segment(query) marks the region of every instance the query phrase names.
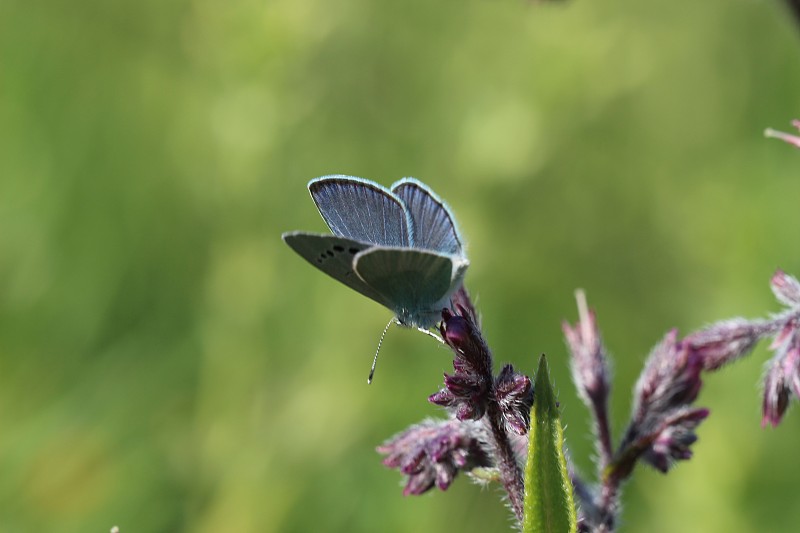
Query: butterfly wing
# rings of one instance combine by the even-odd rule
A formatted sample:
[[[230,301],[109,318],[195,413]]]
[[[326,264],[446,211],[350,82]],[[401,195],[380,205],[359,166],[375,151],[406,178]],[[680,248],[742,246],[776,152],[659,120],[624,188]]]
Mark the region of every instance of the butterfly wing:
[[[381,294],[374,290],[354,272],[353,266],[356,255],[370,248],[370,244],[334,236],[302,232],[289,232],[282,235],[284,242],[311,264],[330,276],[367,297],[391,309],[391,305]]]
[[[454,217],[444,202],[424,184],[412,178],[405,178],[393,184],[391,191],[406,205],[412,223],[413,247],[436,251],[441,253],[459,256],[463,256],[463,245],[454,221]]]
[[[321,215],[333,233],[340,237],[385,246],[394,246],[401,247],[410,245],[410,221],[404,204],[390,191],[371,181],[345,176],[327,176],[310,181],[308,188]]]
[[[467,261],[448,255],[425,250],[406,248],[371,247],[355,255],[354,268],[358,276],[372,289],[379,293],[398,317],[402,324],[427,328],[432,326],[440,319],[442,307],[446,306],[446,301],[461,282]]]

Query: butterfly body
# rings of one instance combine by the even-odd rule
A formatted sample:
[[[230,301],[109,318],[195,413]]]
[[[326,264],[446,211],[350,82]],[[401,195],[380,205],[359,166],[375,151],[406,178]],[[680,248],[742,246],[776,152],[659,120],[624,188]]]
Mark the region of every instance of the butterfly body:
[[[284,233],[283,240],[307,261],[335,279],[391,310],[401,325],[429,329],[440,320],[442,308],[449,306],[450,297],[460,287],[469,264],[463,249],[463,245],[450,210],[427,186],[412,178],[404,178],[388,189],[368,180],[346,176],[327,176],[310,181],[308,186],[311,196],[333,235],[298,232]]]

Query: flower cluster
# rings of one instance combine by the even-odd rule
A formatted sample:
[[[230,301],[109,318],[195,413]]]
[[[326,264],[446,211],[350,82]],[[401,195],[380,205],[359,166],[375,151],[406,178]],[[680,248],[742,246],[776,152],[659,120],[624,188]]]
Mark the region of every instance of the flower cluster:
[[[383,464],[391,468],[396,468],[409,477],[402,494],[407,495],[419,495],[431,489],[434,485],[441,490],[446,490],[460,471],[469,471],[474,468],[492,466],[480,443],[482,439],[480,426],[475,423],[466,423],[453,419],[444,421],[427,420],[396,435],[377,448],[378,453],[386,455]]]
[[[678,340],[677,330],[671,330],[652,351],[635,387],[633,415],[616,461],[623,471],[633,468],[636,460],[640,457],[661,471],[666,472],[675,460],[687,459],[692,456],[688,446],[697,440],[694,430],[701,421],[708,416],[708,410],[689,407],[698,396],[702,383],[700,375],[703,368],[703,359],[687,342]]]
[[[697,439],[694,429],[709,415],[709,410],[704,408],[694,409],[687,407],[683,407],[674,410],[662,419],[659,427],[651,432],[649,445],[642,456],[644,460],[665,474],[675,460],[685,460],[691,458],[692,453],[689,448]]]
[[[453,364],[455,372],[451,375],[444,374],[444,388],[428,398],[430,402],[450,409],[458,420],[477,420],[483,417],[490,401],[494,401],[499,407],[503,421],[508,429],[519,435],[527,434],[530,421],[530,410],[533,403],[533,390],[531,381],[528,376],[515,372],[512,364],[505,365],[495,379],[491,372],[492,362],[491,354],[471,314],[466,308],[458,306],[459,314],[455,315],[446,308],[443,312],[443,322],[440,329],[442,337],[455,353]]]
[[[478,420],[485,414],[492,383],[491,364],[491,355],[488,347],[480,334],[476,324],[466,309],[458,307],[459,314],[455,315],[448,309],[443,310],[443,321],[440,330],[443,339],[453,350],[455,354],[453,364],[455,372],[451,375],[444,374],[445,388],[429,397],[430,402],[451,409],[458,420]]]
[[[666,474],[677,462],[693,457],[691,447],[697,440],[697,428],[709,415],[709,409],[693,405],[703,387],[702,373],[715,371],[749,353],[762,338],[773,337],[771,348],[775,353],[765,375],[762,425],[778,425],[793,396],[800,398],[800,281],[778,270],[771,279],[771,288],[786,310],[767,319],[752,320],[737,318],[719,321],[682,338],[672,329],[651,352],[635,385],[631,419],[618,447],[613,446],[607,406],[611,389],[609,364],[594,312],[588,308],[583,292],[577,292],[579,319],[573,326],[565,322],[562,327],[571,359],[571,372],[580,396],[594,417],[598,455],[598,485],[587,485],[576,472],[571,473],[575,493],[581,502],[577,527],[582,531],[614,531],[619,510],[619,489],[641,460]],[[496,378],[492,373],[492,355],[480,331],[477,316],[464,288],[454,295],[451,308],[442,310],[441,337],[454,353],[453,373],[444,375],[444,388],[429,397],[430,402],[447,408],[452,418],[443,422],[425,421],[390,439],[377,450],[386,456],[383,463],[409,476],[403,494],[422,494],[435,486],[445,491],[459,472],[472,472],[473,477],[487,476],[502,480],[517,518],[521,521],[524,486],[519,465],[524,463],[534,392],[530,378],[515,371],[512,365],[504,365]]]
[[[461,423],[468,427],[476,423],[483,429],[486,458],[485,465],[491,465],[506,489],[512,507],[518,520],[523,520],[522,502],[524,495],[524,485],[520,458],[524,458],[524,442],[521,447],[517,437],[527,434],[530,424],[530,413],[533,402],[533,387],[529,377],[515,372],[511,365],[505,365],[496,379],[492,374],[493,363],[491,353],[481,333],[476,314],[466,290],[462,288],[452,298],[451,309],[442,310],[441,338],[454,352],[453,368],[454,374],[444,374],[444,388],[429,397],[430,402],[447,408],[456,423]],[[428,470],[426,475],[412,479],[422,486],[431,483],[432,473]],[[440,469],[436,471],[447,482],[447,472],[455,472],[459,464],[454,462],[449,469]],[[407,487],[407,493],[419,493],[416,489],[409,492]],[[448,484],[436,482],[441,487]]]
[[[757,342],[766,336],[775,335],[772,348],[776,353],[770,363],[766,374],[763,404],[763,425],[777,425],[786,410],[791,392],[800,397],[800,282],[778,269],[771,281],[771,287],[779,301],[788,307],[786,311],[768,320],[751,320],[736,318],[718,322],[678,340],[676,331],[671,332],[652,353],[636,387],[634,417],[626,438],[632,450],[641,450],[645,460],[660,470],[667,471],[673,461],[691,458],[690,445],[696,440],[695,429],[709,414],[708,410],[690,408],[702,386],[701,371],[714,371],[752,351]]]
[[[495,397],[506,426],[509,430],[521,436],[527,434],[530,426],[530,413],[534,399],[532,383],[528,376],[515,372],[512,364],[506,364],[496,378],[494,388]]]

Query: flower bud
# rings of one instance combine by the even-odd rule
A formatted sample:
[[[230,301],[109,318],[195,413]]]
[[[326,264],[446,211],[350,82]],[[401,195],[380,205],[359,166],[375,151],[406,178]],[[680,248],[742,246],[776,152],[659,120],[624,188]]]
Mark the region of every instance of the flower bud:
[[[800,306],[800,282],[794,277],[778,269],[771,279],[771,287],[774,294],[780,302],[789,307],[795,307]]]
[[[533,404],[534,395],[530,377],[515,372],[512,365],[508,364],[503,367],[501,372],[495,381],[495,394],[504,421],[507,427],[519,435],[525,435],[528,431],[530,424],[530,411]]]

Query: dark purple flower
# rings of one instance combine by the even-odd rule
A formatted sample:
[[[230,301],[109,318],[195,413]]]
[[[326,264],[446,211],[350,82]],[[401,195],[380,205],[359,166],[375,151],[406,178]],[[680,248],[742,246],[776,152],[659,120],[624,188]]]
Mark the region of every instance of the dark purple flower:
[[[487,389],[481,380],[469,375],[457,373],[453,375],[444,374],[445,388],[429,397],[429,401],[434,404],[453,409],[458,420],[477,420],[484,415],[486,408],[486,399]]]
[[[459,314],[461,314],[469,319],[480,329],[481,324],[479,318],[466,288],[462,285],[453,295],[451,298],[451,309],[459,310]]]
[[[692,403],[696,398],[702,386],[700,376],[703,360],[695,351],[690,349],[688,344],[677,340],[677,330],[673,330],[668,333],[660,344],[653,349],[636,384],[634,400],[634,421],[643,422],[649,418],[659,418],[678,407]]]
[[[450,408],[459,420],[478,419],[485,414],[492,383],[491,367],[492,363],[490,352],[473,319],[470,311],[464,307],[456,306],[460,314],[455,315],[448,309],[442,310],[443,322],[440,328],[442,337],[455,353],[453,364],[455,371],[453,375],[444,374],[445,388],[429,397],[429,401],[435,404]]]
[[[702,368],[702,358],[685,342],[677,340],[677,330],[672,330],[651,353],[636,385],[634,399],[634,413],[620,449],[614,460],[615,475],[624,480],[630,474],[638,458],[642,458],[661,471],[666,472],[675,460],[687,459],[692,456],[689,447],[696,439],[694,429],[710,413],[705,409],[694,409],[689,406],[697,397],[702,385],[700,375]]]
[[[495,396],[505,423],[508,428],[518,435],[525,435],[528,431],[530,424],[530,411],[533,404],[534,395],[530,377],[515,372],[512,365],[506,364],[495,381]]]
[[[701,358],[703,369],[708,371],[715,370],[751,351],[756,344],[767,331],[767,329],[762,321],[751,321],[741,318],[735,318],[718,322],[704,329],[689,335],[683,341],[695,354]]]
[[[710,414],[707,408],[693,409],[686,407],[676,410],[663,418],[662,426],[648,436],[649,445],[643,455],[643,459],[665,474],[676,460],[688,460],[692,455],[690,447],[697,439],[694,429]]]
[[[460,471],[469,471],[476,467],[485,467],[492,466],[480,443],[484,440],[479,424],[454,420],[440,421],[427,420],[393,437],[377,448],[378,452],[386,456],[383,461],[384,465],[399,470],[408,477],[403,495],[419,495],[431,489],[434,485],[441,490],[446,490]]]

